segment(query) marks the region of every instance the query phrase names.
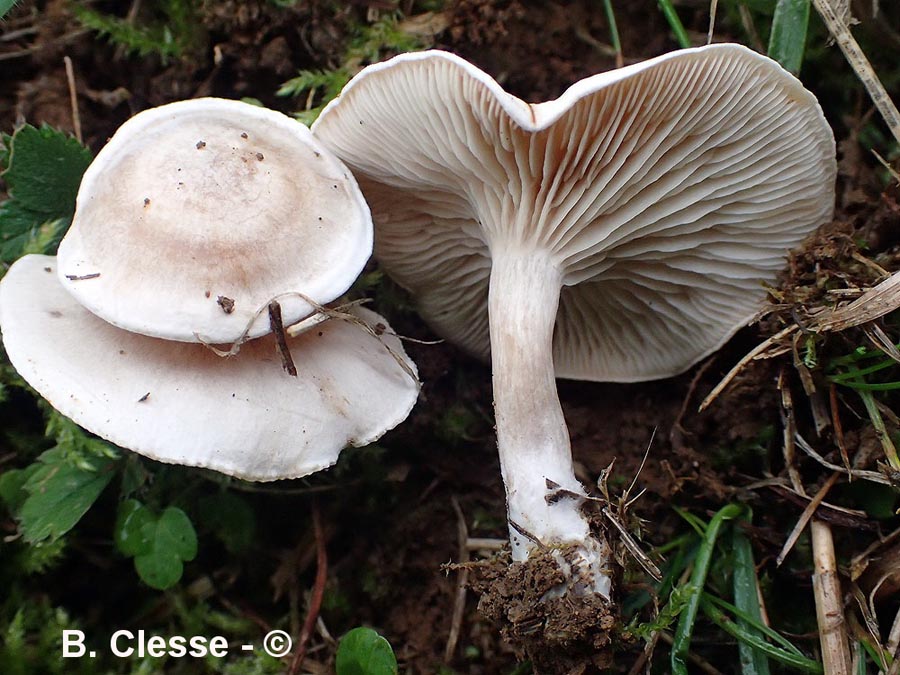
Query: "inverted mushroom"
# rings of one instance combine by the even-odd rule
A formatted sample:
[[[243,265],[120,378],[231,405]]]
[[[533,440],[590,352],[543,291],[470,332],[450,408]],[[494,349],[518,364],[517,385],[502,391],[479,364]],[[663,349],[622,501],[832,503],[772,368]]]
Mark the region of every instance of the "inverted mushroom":
[[[78,193],[75,218],[58,251],[60,281],[84,306],[111,323],[133,332],[187,342],[228,343],[269,333],[268,316],[259,312],[269,301],[291,291],[279,300],[286,325],[313,313],[313,306],[296,292],[322,305],[345,292],[371,255],[372,238],[368,208],[346,168],[321,146],[305,126],[278,112],[236,101],[205,98],[169,104],[139,113],[121,126],[86,171]]]
[[[577,593],[611,594],[606,544],[591,533],[579,497],[586,493],[574,474],[568,434],[556,390],[555,377],[626,382],[674,376],[720,347],[763,306],[764,283],[773,281],[789,250],[832,215],[835,171],[834,138],[814,97],[773,61],[738,45],[715,45],[681,51],[580,81],[554,101],[532,105],[504,92],[492,78],[455,55],[436,51],[404,55],[363,70],[321,114],[312,132],[352,168],[373,211],[377,257],[387,272],[415,295],[422,315],[437,332],[482,358],[491,358],[499,454],[506,489],[513,559],[524,560],[539,547],[566,547],[570,586]]]

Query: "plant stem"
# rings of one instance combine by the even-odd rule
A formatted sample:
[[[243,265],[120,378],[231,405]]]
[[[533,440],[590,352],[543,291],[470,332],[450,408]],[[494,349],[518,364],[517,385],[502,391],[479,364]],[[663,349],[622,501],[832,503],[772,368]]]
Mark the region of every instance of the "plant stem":
[[[813,583],[817,617],[824,668],[826,675],[851,675],[851,660],[847,637],[840,584],[839,580],[831,530],[827,523],[814,519],[810,522],[814,566]]]

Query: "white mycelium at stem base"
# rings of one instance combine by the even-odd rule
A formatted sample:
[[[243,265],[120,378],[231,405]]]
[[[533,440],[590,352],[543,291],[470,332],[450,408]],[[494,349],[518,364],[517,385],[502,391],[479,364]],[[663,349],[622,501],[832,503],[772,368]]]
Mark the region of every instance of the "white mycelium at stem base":
[[[585,495],[584,488],[574,475],[569,436],[558,397],[552,353],[552,342],[563,275],[546,253],[515,250],[494,255],[489,288],[489,310],[494,402],[500,462],[506,492],[513,560],[523,561],[538,546],[577,545],[569,557],[575,575],[604,597],[609,597],[611,582],[604,570],[606,563],[605,544],[592,538],[589,526],[581,511],[582,502],[569,496],[549,500],[548,480],[577,495]]]

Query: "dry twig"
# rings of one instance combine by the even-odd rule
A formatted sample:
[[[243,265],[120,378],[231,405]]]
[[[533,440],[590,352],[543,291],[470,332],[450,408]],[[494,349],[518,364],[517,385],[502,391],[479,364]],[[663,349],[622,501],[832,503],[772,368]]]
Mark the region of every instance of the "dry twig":
[[[289,675],[295,675],[298,671],[304,660],[307,650],[306,646],[316,624],[321,606],[327,579],[327,553],[324,534],[321,522],[321,515],[317,504],[313,501],[311,513],[316,546],[317,560],[317,569],[313,588],[311,592],[308,611],[303,627],[297,642],[295,654],[288,671]]]

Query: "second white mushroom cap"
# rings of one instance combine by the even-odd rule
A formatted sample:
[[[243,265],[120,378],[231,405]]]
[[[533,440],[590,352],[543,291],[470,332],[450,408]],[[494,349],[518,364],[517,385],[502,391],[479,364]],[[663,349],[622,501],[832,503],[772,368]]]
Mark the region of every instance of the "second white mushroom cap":
[[[263,310],[273,298],[279,300],[286,325],[309,315],[314,309],[302,296],[324,305],[342,294],[357,277],[372,251],[372,224],[367,206],[349,170],[314,138],[304,125],[278,112],[235,101],[208,98],[178,102],[142,112],[121,126],[85,173],[78,195],[75,221],[58,249],[60,282],[87,308],[113,325],[146,335],[187,342],[228,343],[269,333],[269,318]]]
[[[271,480],[304,476],[334,464],[344,446],[371,443],[406,418],[419,395],[415,367],[380,316],[361,307],[352,310],[360,321],[385,327],[379,339],[353,323],[334,318],[287,342],[299,374],[293,378],[283,372],[272,335],[247,342],[234,358],[221,358],[202,345],[153,338],[119,329],[90,313],[67,293],[56,279],[56,258],[29,254],[15,263],[0,283],[0,321],[5,349],[16,370],[56,409],[86,429],[118,445],[163,462],[208,468],[248,480]]]

